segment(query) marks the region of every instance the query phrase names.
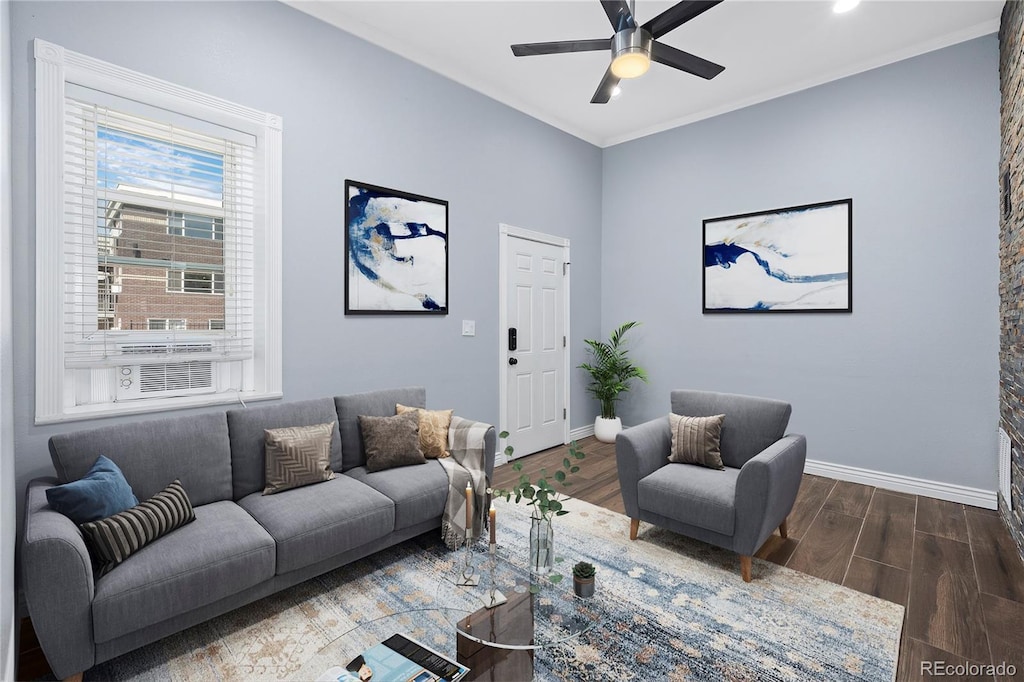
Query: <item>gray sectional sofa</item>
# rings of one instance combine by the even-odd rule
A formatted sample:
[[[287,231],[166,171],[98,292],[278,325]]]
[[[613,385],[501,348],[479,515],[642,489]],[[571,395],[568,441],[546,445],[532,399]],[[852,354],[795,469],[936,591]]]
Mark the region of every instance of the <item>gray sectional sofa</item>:
[[[357,415],[393,416],[396,403],[425,408],[427,395],[424,388],[407,388],[232,410],[222,413],[130,423],[54,436],[49,445],[57,477],[31,480],[26,494],[21,561],[22,582],[32,622],[55,677],[68,678],[104,661],[425,532],[439,528],[449,486],[445,472],[437,461],[367,473]],[[141,502],[179,478],[194,507],[196,520],[146,546],[108,574],[96,580],[81,532],[71,520],[48,507],[46,488],[82,477],[101,453],[117,463]],[[326,482],[264,496],[264,429],[317,424],[336,421],[331,453],[332,469],[341,474]],[[496,435],[492,427],[485,436],[486,477],[493,475]]]

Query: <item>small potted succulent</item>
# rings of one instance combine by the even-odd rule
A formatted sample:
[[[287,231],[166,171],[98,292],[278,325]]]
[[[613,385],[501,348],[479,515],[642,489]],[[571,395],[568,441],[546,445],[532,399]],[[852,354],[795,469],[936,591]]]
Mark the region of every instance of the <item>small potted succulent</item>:
[[[587,598],[592,597],[594,593],[595,583],[595,569],[594,565],[588,562],[580,561],[573,566],[573,586],[575,594],[580,597]]]

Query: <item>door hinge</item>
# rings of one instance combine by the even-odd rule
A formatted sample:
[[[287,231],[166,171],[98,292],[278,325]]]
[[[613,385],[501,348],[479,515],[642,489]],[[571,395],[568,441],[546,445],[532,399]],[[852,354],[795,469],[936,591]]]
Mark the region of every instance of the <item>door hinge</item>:
[[[563,419],[566,419],[567,417],[567,412],[566,408],[563,408]]]
[[[563,335],[563,348],[567,346],[566,336]]]
[[[563,262],[563,276],[566,276],[568,273],[568,266],[572,263],[568,262]]]

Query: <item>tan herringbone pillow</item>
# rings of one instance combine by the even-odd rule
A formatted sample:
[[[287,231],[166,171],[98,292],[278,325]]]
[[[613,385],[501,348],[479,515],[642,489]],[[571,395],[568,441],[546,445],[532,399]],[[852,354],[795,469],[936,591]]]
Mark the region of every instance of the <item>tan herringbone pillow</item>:
[[[334,426],[334,422],[316,425],[265,430],[265,468],[266,486],[263,494],[267,495],[294,488],[333,479],[335,475],[331,469],[330,460],[331,443]]]
[[[420,447],[426,458],[444,458],[450,456],[448,449],[448,433],[453,413],[453,409],[432,411],[424,409],[396,404],[396,414],[403,414],[407,412],[416,412],[418,417]]]
[[[710,468],[725,469],[721,456],[720,449],[721,433],[725,414],[705,417],[693,417],[670,414],[669,418],[671,433],[671,451],[669,462],[695,464]]]

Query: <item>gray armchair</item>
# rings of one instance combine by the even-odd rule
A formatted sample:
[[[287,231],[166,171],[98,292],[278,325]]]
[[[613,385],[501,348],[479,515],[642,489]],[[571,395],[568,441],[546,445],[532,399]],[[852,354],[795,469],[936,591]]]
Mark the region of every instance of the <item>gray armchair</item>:
[[[800,485],[806,456],[806,437],[796,434],[785,435],[792,405],[778,400],[723,393],[680,390],[671,392],[671,407],[674,414],[699,417],[725,414],[721,437],[722,471],[689,464],[670,463],[671,433],[667,416],[624,430],[616,438],[616,458],[625,511],[631,518],[630,538],[635,541],[641,520],[739,553],[743,580],[751,581],[751,557],[777,528],[786,537],[786,519],[792,508]]]

